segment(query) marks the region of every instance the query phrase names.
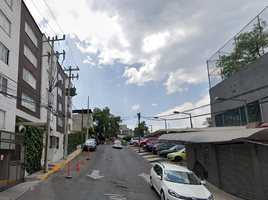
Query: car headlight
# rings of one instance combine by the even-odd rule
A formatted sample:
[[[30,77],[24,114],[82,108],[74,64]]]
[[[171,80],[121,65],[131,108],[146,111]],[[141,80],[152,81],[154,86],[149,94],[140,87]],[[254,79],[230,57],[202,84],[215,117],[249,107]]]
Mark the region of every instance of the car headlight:
[[[178,198],[182,197],[181,196],[172,190],[170,189],[169,188],[168,193],[172,196]]]
[[[175,153],[171,153],[167,155],[172,156],[175,155],[173,154]]]
[[[208,198],[208,200],[214,200],[213,196],[211,194]]]

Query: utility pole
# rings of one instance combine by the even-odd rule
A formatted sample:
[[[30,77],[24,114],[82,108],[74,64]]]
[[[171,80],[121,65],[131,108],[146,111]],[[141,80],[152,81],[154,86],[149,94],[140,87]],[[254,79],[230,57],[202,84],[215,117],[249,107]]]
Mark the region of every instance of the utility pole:
[[[83,147],[83,108],[82,110],[82,115],[81,128],[81,150]]]
[[[86,141],[88,139],[89,129],[89,95],[88,97],[88,101],[87,114],[87,130]]]
[[[77,78],[78,80],[78,73],[75,77],[72,73],[71,75],[72,71],[77,71],[79,70],[78,66],[76,69],[72,69],[70,65],[69,69],[64,69],[64,71],[69,71],[69,76],[67,77],[69,80],[68,86],[67,99],[67,113],[65,121],[65,137],[64,154],[64,160],[67,160],[68,150],[68,130],[69,132],[68,127],[68,119],[71,118],[70,109],[70,94],[71,82],[71,78],[74,79],[72,78]]]
[[[47,41],[41,41],[44,42],[52,42],[51,49],[51,53],[47,55],[42,55],[44,56],[48,56],[50,60],[50,64],[49,75],[50,75],[49,79],[48,98],[47,117],[46,135],[45,146],[44,165],[44,173],[47,173],[48,171],[48,164],[47,159],[48,155],[48,141],[50,133],[50,122],[51,106],[52,108],[51,101],[51,93],[53,89],[61,84],[61,80],[59,83],[59,81],[54,85],[52,74],[53,68],[53,59],[54,55],[60,55],[57,53],[58,54],[54,54],[54,42],[57,41],[61,40],[65,40],[65,34],[62,39],[58,39],[56,35],[56,38],[52,37],[52,39],[51,41],[49,36]],[[65,52],[61,53],[65,55]]]
[[[137,113],[139,125],[139,144],[140,142],[140,118],[141,114],[139,113]],[[138,145],[138,148],[140,154],[140,145]]]

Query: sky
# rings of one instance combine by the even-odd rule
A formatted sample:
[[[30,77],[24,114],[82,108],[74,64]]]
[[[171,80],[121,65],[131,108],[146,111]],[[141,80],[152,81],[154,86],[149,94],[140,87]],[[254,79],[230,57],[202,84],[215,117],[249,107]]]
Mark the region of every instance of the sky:
[[[150,130],[154,131],[165,128],[183,128],[190,127],[190,113],[193,121],[193,127],[205,127],[203,123],[209,115],[204,115],[210,112],[210,103],[207,65],[206,61],[255,17],[268,5],[266,0],[253,1],[249,0],[216,0],[212,1],[204,0],[171,0],[165,1],[159,0],[84,0],[68,1],[64,0],[23,0],[42,31],[46,36],[62,38],[66,34],[66,41],[55,42],[55,50],[61,51],[65,49],[66,55],[65,60],[59,61],[63,68],[78,67],[80,71],[73,71],[74,76],[78,74],[80,78],[71,80],[77,90],[77,96],[73,97],[73,109],[87,109],[89,104],[89,109],[109,107],[111,115],[122,117],[122,123],[132,129],[138,126],[137,112],[141,114],[141,121],[145,121]],[[174,111],[185,112],[178,114],[173,114]]]

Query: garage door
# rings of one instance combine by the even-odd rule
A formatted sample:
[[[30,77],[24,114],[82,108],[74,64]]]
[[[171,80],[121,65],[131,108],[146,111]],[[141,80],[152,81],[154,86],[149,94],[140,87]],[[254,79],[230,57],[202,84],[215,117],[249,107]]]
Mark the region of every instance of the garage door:
[[[217,154],[218,164],[220,176],[221,185],[222,189],[228,192],[249,200],[258,199],[258,195],[256,191],[256,183],[254,175],[252,162],[251,151],[249,147],[244,144],[238,144],[234,145],[217,145]]]

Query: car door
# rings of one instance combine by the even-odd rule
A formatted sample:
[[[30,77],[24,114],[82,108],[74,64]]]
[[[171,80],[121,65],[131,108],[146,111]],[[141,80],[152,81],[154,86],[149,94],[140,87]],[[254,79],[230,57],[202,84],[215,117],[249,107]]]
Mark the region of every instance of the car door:
[[[156,191],[160,194],[161,187],[162,183],[163,173],[162,167],[157,164],[155,165],[157,166],[155,171],[157,176],[161,178],[160,179],[155,177],[155,187]]]

